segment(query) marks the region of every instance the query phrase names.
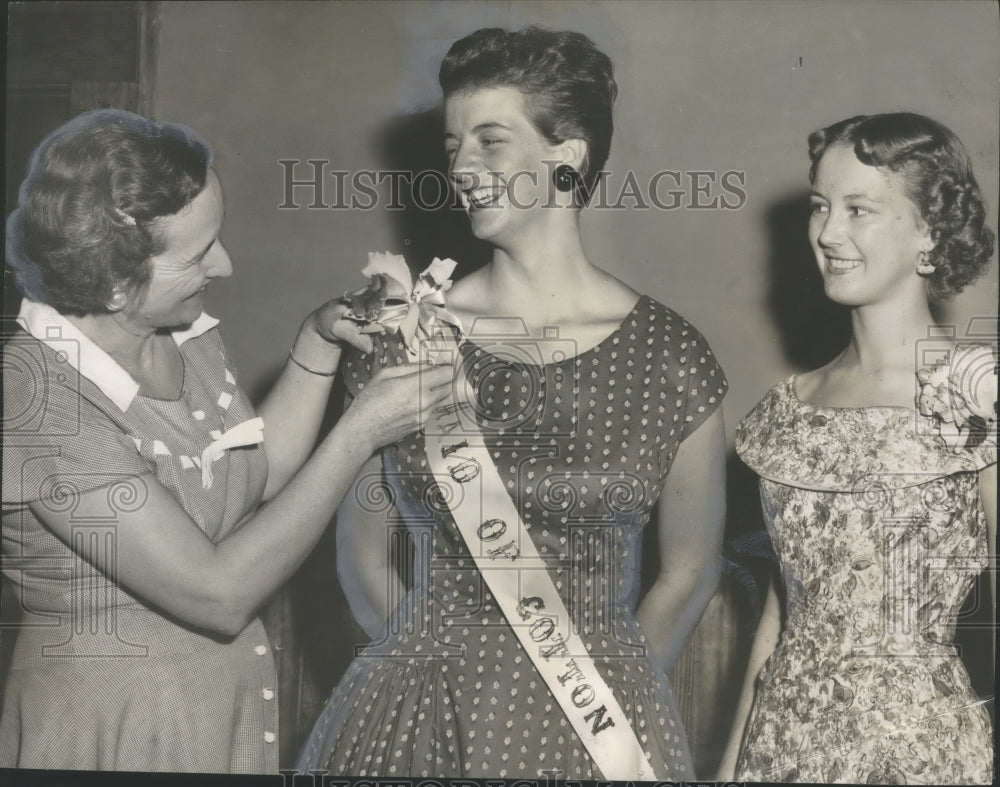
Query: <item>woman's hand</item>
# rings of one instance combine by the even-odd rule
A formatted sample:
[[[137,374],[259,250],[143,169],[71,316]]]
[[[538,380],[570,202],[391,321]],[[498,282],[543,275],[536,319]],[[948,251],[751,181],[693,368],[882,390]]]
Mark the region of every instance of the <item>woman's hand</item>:
[[[331,376],[336,372],[340,359],[343,346],[349,344],[366,354],[374,351],[374,343],[369,335],[362,333],[358,324],[343,317],[350,308],[340,298],[329,301],[306,317],[302,324],[292,349],[292,356],[301,367],[321,372],[320,376]]]
[[[456,369],[451,363],[442,365],[410,364],[382,369],[368,382],[341,419],[341,423],[355,431],[357,439],[370,441],[372,451],[421,429],[432,409],[445,399],[452,389]]]
[[[327,342],[333,344],[339,344],[346,342],[367,354],[373,351],[374,344],[370,335],[362,333],[358,323],[344,318],[350,307],[339,298],[326,303],[307,317],[306,324],[311,324],[316,333]]]

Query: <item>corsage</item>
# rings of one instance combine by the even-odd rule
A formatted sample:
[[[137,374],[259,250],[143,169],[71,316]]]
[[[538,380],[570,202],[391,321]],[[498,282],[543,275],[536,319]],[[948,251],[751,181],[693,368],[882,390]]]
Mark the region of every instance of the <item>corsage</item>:
[[[361,272],[370,279],[368,286],[344,295],[345,301],[351,309],[343,317],[360,325],[360,332],[368,334],[399,333],[411,361],[418,359],[420,341],[434,337],[442,331],[441,323],[454,326],[461,335],[461,324],[457,317],[446,309],[444,294],[452,285],[451,275],[457,263],[453,260],[436,258],[414,281],[404,257],[400,255],[370,252],[367,266]]]
[[[986,345],[958,346],[950,354],[950,358],[917,371],[919,384],[918,407],[920,414],[928,419],[936,437],[955,453],[975,448],[987,442],[997,445],[997,405],[998,401],[997,358],[994,349]]]

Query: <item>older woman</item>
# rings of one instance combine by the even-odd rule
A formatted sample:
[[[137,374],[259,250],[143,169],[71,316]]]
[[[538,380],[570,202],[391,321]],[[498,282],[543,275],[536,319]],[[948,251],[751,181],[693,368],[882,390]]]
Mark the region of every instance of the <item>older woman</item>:
[[[8,227],[8,259],[24,297],[18,320],[23,330],[10,339],[4,351],[3,564],[24,612],[0,719],[0,766],[88,769],[277,772],[275,676],[270,644],[256,611],[292,573],[319,537],[361,465],[376,447],[414,431],[451,373],[448,369],[388,371],[373,382],[311,455],[344,340],[371,347],[341,315],[344,307],[330,303],[306,317],[278,381],[254,416],[212,319],[203,312],[206,289],[214,279],[231,275],[232,265],[219,237],[223,216],[222,194],[207,145],[188,128],[113,110],[84,114],[53,132],[36,151]]]
[[[808,232],[829,298],[851,309],[852,336],[847,348],[826,365],[777,384],[740,424],[736,447],[742,459],[759,474],[765,519],[781,564],[788,612],[783,626],[773,587],[751,655],[750,669],[722,777],[730,777],[748,713],[736,778],[762,781],[959,784],[992,782],[993,741],[989,717],[952,642],[957,615],[978,574],[993,561],[996,532],[996,348],[955,340],[936,328],[927,298],[949,297],[976,279],[989,263],[994,241],[968,155],[959,139],[943,125],[918,114],[899,113],[849,118],[809,136],[813,209]]]
[[[576,779],[684,779],[693,776],[685,736],[666,675],[716,587],[724,502],[723,375],[702,335],[678,314],[597,267],[584,252],[579,227],[581,210],[610,151],[615,84],[610,59],[582,34],[530,28],[521,32],[482,29],[455,43],[440,68],[449,171],[476,236],[493,244],[493,261],[454,284],[447,305],[469,332],[458,350],[474,395],[475,419],[458,422],[448,406],[437,411],[424,436],[410,436],[368,466],[363,490],[384,474],[395,508],[377,508],[376,494],[356,494],[340,509],[341,576],[353,593],[356,614],[377,640],[353,663],[329,700],[300,756],[299,768],[368,776],[537,777],[542,771]],[[402,516],[417,543],[416,576],[408,593],[393,573],[387,583],[387,524]],[[352,356],[345,372],[355,394],[378,368],[407,362],[402,343],[390,335],[367,357]],[[661,568],[655,582],[638,605],[641,534],[657,502]]]

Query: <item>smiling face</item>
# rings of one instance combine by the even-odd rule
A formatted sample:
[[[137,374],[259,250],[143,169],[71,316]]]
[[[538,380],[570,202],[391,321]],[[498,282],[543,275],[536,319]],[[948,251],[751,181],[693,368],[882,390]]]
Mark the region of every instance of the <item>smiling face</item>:
[[[525,112],[522,94],[514,88],[493,87],[453,94],[445,101],[445,147],[449,163],[449,172],[472,223],[472,230],[477,237],[498,243],[518,229],[525,230],[534,222],[544,221],[544,206],[551,204],[550,169],[563,160],[561,146],[552,146],[538,133]]]
[[[203,313],[205,290],[213,278],[230,276],[232,267],[228,254],[218,238],[223,218],[223,202],[221,188],[216,174],[209,169],[205,187],[191,202],[177,214],[158,220],[155,226],[163,241],[163,251],[150,259],[151,275],[148,285],[138,297],[132,297],[121,315],[141,328],[172,329],[191,324]]]
[[[921,252],[933,249],[929,232],[916,206],[906,194],[902,176],[863,164],[849,146],[833,145],[823,155],[817,167],[811,195],[812,210],[809,225],[809,236],[824,282],[826,294],[834,301],[848,306],[859,306],[900,297],[925,297],[924,281],[916,272]]]

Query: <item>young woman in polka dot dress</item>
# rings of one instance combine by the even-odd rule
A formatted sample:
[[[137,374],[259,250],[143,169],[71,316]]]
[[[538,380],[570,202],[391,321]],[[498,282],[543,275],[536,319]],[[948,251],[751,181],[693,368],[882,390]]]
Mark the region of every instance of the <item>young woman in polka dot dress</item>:
[[[679,315],[593,265],[583,251],[579,229],[580,208],[609,152],[615,87],[610,60],[581,34],[531,29],[515,33],[486,28],[455,43],[441,67],[449,170],[477,236],[494,244],[493,262],[454,284],[447,305],[463,322],[462,369],[473,389],[477,422],[503,481],[600,675],[613,692],[658,778],[693,778],[685,736],[666,675],[716,587],[724,505],[723,374],[702,335]],[[341,510],[338,536],[340,573],[358,617],[374,640],[353,663],[318,718],[297,767],[358,776],[532,777],[553,770],[568,778],[599,779],[602,775],[488,591],[431,477],[421,435],[411,435],[372,460]],[[344,377],[354,396],[380,368],[407,363],[399,338],[386,335],[371,354],[348,357]],[[642,531],[657,501],[661,568],[655,582],[637,606]],[[389,544],[402,521],[416,544],[414,580],[409,590],[389,567]]]

